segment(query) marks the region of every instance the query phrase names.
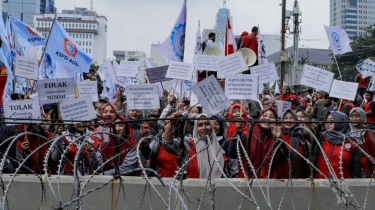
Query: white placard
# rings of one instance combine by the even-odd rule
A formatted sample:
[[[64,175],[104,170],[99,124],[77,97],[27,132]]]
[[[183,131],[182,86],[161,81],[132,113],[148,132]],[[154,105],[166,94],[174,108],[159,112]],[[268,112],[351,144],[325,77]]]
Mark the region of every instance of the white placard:
[[[98,102],[98,98],[97,81],[80,81],[82,82],[77,82],[77,86],[79,94],[80,99],[81,98],[85,96],[91,96],[92,102]]]
[[[313,88],[317,88],[326,92],[330,92],[331,85],[334,75],[334,73],[312,66],[308,65],[304,65],[303,72],[301,76],[300,84],[308,86]]]
[[[202,106],[198,100],[198,99],[194,93],[193,92],[189,92],[191,93],[190,96],[190,106],[195,106],[202,107]]]
[[[16,60],[15,71],[15,76],[17,76],[25,78],[34,80],[38,80],[39,76],[39,61],[36,59],[31,58],[22,56],[17,56]]]
[[[214,115],[227,108],[231,105],[224,93],[218,82],[215,77],[212,75],[197,84],[192,87],[191,89],[196,96],[197,96],[198,100],[202,106],[207,112],[208,115],[210,116]]]
[[[117,68],[116,76],[119,77],[136,77],[140,63],[140,61],[128,61],[122,60],[120,63],[118,70]]]
[[[204,71],[202,70],[209,71],[217,71],[217,69],[214,61],[218,59],[218,57],[217,56],[207,55],[200,54],[196,54],[195,59],[195,70],[199,70]]]
[[[282,118],[282,114],[288,109],[291,109],[292,105],[292,102],[288,101],[286,101],[276,100],[277,105],[277,109],[279,118]]]
[[[116,74],[115,74],[113,65],[112,64],[110,59],[107,59],[102,65],[98,71],[98,73],[102,81],[108,80],[108,79],[112,78],[116,78]],[[115,62],[117,61],[112,61]]]
[[[41,104],[46,104],[63,102],[63,101],[75,99],[75,97],[74,78],[60,78],[56,79],[46,79],[38,80],[38,87],[37,85],[39,102]]]
[[[93,106],[91,98],[91,96],[87,96],[79,98],[72,100],[68,100],[61,103],[60,104],[60,113],[63,120],[73,120],[86,121],[91,120],[97,118],[96,113]],[[73,124],[77,123],[79,122],[73,122]]]
[[[245,61],[241,52],[237,52],[219,59],[215,60],[215,63],[216,67],[221,74],[225,76],[242,72],[248,70],[248,67]]]
[[[41,109],[38,100],[17,100],[15,101],[5,101],[3,102],[4,110],[4,114],[5,118],[14,118],[12,119],[6,119],[5,121],[7,126],[13,125],[12,122],[23,123],[36,123],[39,121],[31,120],[29,119],[41,119]],[[15,120],[18,119],[20,120]]]
[[[251,74],[258,74],[259,76],[259,84],[265,84],[263,83],[273,82],[279,80],[279,78],[275,64],[273,62],[265,64],[256,66],[250,68]]]
[[[258,75],[254,74],[250,75],[242,74],[237,74],[235,75],[228,75],[226,76],[225,89],[225,93],[228,99],[248,99],[257,100],[258,98]]]
[[[167,78],[171,78],[185,80],[191,80],[194,69],[194,64],[181,62],[171,61],[166,75]]]
[[[153,109],[160,108],[159,90],[157,89],[159,88],[158,84],[149,84],[145,85],[128,85],[125,90],[126,92],[128,109],[141,109],[139,110],[148,109]]]
[[[354,101],[357,91],[359,83],[358,85],[358,83],[339,81],[341,80],[333,80],[329,96],[334,98],[350,100]]]

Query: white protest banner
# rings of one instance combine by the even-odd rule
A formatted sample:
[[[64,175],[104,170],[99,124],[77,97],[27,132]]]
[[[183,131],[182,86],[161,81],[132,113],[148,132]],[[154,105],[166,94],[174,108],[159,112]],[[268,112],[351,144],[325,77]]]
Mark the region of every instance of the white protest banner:
[[[282,118],[282,114],[288,109],[291,109],[292,105],[292,102],[288,101],[286,101],[276,100],[277,106],[278,115],[281,119]]]
[[[167,78],[179,79],[184,80],[191,80],[194,68],[194,64],[181,62],[171,61],[166,75]]]
[[[221,74],[225,76],[227,75],[239,73],[244,71],[248,70],[248,67],[245,61],[241,52],[238,52],[221,58],[214,61],[217,69],[220,73]]]
[[[361,63],[359,63],[356,67],[356,68],[360,74],[361,74],[363,78],[365,78],[369,76],[375,76],[375,62],[369,58],[367,59]]]
[[[225,95],[224,91],[223,91],[215,77],[212,75],[195,85],[191,88],[192,92],[195,94],[203,108],[206,110],[208,115],[210,116],[214,115],[227,108],[230,106],[230,103]]]
[[[359,84],[358,83],[339,81],[341,80],[333,80],[329,96],[332,97],[340,99],[352,100],[352,102],[355,98],[357,91],[358,86]]]
[[[42,104],[46,104],[63,102],[63,101],[75,99],[75,97],[74,78],[61,78],[57,79],[46,79],[38,80],[37,86],[38,92],[39,103]]]
[[[159,88],[158,84],[146,84],[144,85],[128,85],[125,90],[126,92],[128,109],[153,109],[160,108],[159,92],[158,88]]]
[[[191,106],[195,106],[202,107],[202,106],[198,100],[198,99],[194,93],[193,92],[189,92],[191,93],[190,96],[190,104]]]
[[[91,120],[97,118],[96,113],[93,106],[91,98],[91,96],[84,96],[86,97],[82,97],[71,100],[63,101],[65,102],[60,103],[60,113],[63,120],[73,120],[86,121]],[[72,122],[75,123],[79,123],[77,122]]]
[[[301,76],[300,84],[308,86],[313,88],[317,88],[326,92],[330,92],[331,85],[334,75],[334,73],[312,66],[308,65],[304,65],[303,72]]]
[[[264,64],[256,66],[250,68],[251,74],[258,74],[259,76],[259,84],[265,84],[263,83],[273,82],[279,80],[279,78],[275,64],[272,62],[270,63]]]
[[[136,77],[140,63],[140,61],[128,61],[122,60],[120,63],[118,70],[117,68],[116,76],[119,77]]]
[[[152,68],[150,68],[146,69],[147,75],[148,78],[150,83],[154,83],[166,81],[173,80],[170,78],[166,78],[166,74],[168,70],[168,65],[164,66],[163,66]]]
[[[38,100],[17,100],[15,101],[5,101],[3,102],[4,110],[4,114],[5,118],[12,118],[10,119],[6,119],[5,121],[7,126],[14,125],[12,124],[7,124],[10,123],[14,122],[21,123],[35,123],[39,122],[34,120],[32,121],[29,119],[41,119],[41,109]]]
[[[102,81],[108,80],[108,79],[112,78],[116,78],[115,71],[110,59],[107,59],[102,65],[98,71],[98,73]],[[114,62],[116,62],[115,60]]]
[[[81,98],[85,96],[91,96],[92,103],[93,102],[98,102],[98,98],[97,81],[80,81],[82,82],[77,82],[77,86],[80,99]]]
[[[209,71],[218,71],[217,69],[214,61],[218,59],[220,57],[210,55],[196,54],[195,59],[195,70],[199,70],[204,71],[202,70]]]
[[[36,59],[31,58],[22,56],[17,56],[16,60],[15,69],[15,76],[17,76],[25,78],[34,80],[38,80],[39,76],[39,61]]]
[[[258,75],[255,75],[237,74],[235,75],[228,75],[226,76],[225,89],[225,93],[228,99],[248,99],[257,100],[258,98]]]

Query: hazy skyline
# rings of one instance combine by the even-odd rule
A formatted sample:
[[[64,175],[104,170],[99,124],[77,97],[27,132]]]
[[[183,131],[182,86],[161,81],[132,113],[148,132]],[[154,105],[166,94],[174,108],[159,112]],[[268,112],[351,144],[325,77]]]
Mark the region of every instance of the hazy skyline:
[[[94,0],[94,9],[98,14],[106,16],[108,20],[107,49],[107,56],[114,59],[113,50],[135,51],[137,50],[146,52],[147,56],[150,56],[150,45],[153,43],[163,42],[169,35],[183,4],[183,0]],[[254,25],[259,25],[260,29],[263,34],[280,34],[281,24],[281,1],[268,0],[256,2],[248,0],[227,0],[227,8],[230,9],[233,20],[233,26],[234,34],[239,34],[243,31],[250,31]],[[324,29],[324,25],[329,25],[329,1],[325,0],[318,0],[312,1],[304,0],[300,0],[299,3],[302,13],[301,20],[302,32],[299,47],[320,48],[327,49],[329,45],[327,36]],[[216,14],[223,3],[218,0],[187,0],[187,25],[185,43],[185,62],[192,62],[195,43],[196,32],[198,28],[198,19],[201,23],[201,32],[205,29],[212,29],[215,24]],[[55,5],[59,13],[64,9],[74,9],[74,7],[81,7],[90,8],[90,0],[56,0]],[[291,46],[293,42],[293,35],[287,33],[287,46]],[[292,10],[294,1],[288,0],[286,6],[287,10]]]

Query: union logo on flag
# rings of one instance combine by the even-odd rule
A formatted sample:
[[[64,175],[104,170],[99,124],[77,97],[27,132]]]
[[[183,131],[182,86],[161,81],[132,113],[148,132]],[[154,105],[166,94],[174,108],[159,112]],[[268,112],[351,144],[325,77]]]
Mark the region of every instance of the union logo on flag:
[[[26,27],[29,33],[35,36],[40,36],[40,33],[37,32],[33,30],[30,26],[26,25]]]
[[[78,51],[76,44],[74,42],[67,38],[65,38],[64,41],[64,50],[66,54],[67,54],[71,57],[75,57],[77,55]]]

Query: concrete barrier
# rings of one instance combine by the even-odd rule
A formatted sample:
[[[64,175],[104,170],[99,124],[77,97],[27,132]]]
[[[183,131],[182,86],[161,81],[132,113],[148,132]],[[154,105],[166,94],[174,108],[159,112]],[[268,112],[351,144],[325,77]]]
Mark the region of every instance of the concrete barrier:
[[[110,182],[112,176],[94,176],[83,190],[83,193],[108,183],[107,185],[95,190],[82,198],[82,210],[147,209],[167,209],[158,193],[168,202],[168,193],[170,188],[161,184],[156,178],[152,178],[151,183],[156,187],[156,192],[150,185],[146,185],[146,180],[139,177],[126,177]],[[251,190],[260,209],[270,209],[260,189],[262,188],[266,196],[270,198],[270,204],[273,209],[297,209],[347,209],[343,202],[333,192],[327,180],[315,180],[314,187],[311,181],[305,180],[293,180],[286,189],[287,180],[268,180],[259,180],[261,188],[255,179]],[[58,181],[56,176],[50,176],[55,193],[60,198],[56,199],[45,177],[41,180],[32,175],[17,175],[10,187],[6,202],[5,209],[51,209],[59,207],[59,199],[63,205],[67,203],[78,196],[74,189],[74,178],[70,176],[61,176]],[[200,209],[216,209],[220,210],[233,209],[256,209],[255,205],[244,199],[242,195],[224,179],[217,179],[212,181],[215,187],[204,190],[208,180],[198,179],[189,179],[183,181],[183,197],[187,208],[197,210],[200,204]],[[358,203],[363,208],[367,191],[369,190],[366,206],[367,209],[375,209],[375,190],[373,186],[368,189],[370,179],[353,179],[345,180]],[[230,181],[243,193],[251,198],[245,179],[231,179]],[[172,192],[170,209],[183,209],[174,192]],[[2,179],[5,185],[9,183],[10,175],[3,175]],[[76,209],[76,203],[72,203],[67,209]],[[170,183],[171,179],[163,179],[166,184]],[[175,182],[174,187],[179,188],[179,183]],[[210,190],[214,193],[214,197],[210,196]],[[351,205],[348,209],[356,209]],[[89,177],[82,177],[82,181]],[[45,195],[41,194],[44,190]]]

